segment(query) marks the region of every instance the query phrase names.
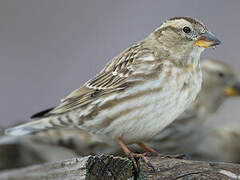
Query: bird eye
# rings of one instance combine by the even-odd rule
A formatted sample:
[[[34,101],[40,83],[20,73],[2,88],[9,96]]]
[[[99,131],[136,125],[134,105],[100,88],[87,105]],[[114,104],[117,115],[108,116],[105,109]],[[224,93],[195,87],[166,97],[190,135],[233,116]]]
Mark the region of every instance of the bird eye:
[[[225,76],[224,73],[220,72],[218,74],[219,77],[223,78]]]
[[[191,28],[187,26],[186,25],[183,29],[184,32],[186,33],[190,33],[191,32]]]

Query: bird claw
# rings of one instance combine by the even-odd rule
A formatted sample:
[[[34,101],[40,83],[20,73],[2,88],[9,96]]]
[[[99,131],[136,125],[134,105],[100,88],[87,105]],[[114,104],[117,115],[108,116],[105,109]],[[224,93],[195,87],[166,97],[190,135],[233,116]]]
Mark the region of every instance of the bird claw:
[[[160,153],[153,151],[155,152],[145,152],[145,155],[148,157],[157,157],[161,155],[162,154],[158,154]]]
[[[155,168],[154,167],[149,161],[146,157],[147,156],[146,153],[140,154],[131,152],[128,154],[128,158],[133,162],[133,165],[136,171],[139,172],[139,167],[137,165],[137,161],[135,160],[141,158],[147,165],[148,166],[152,169],[153,172],[155,172]]]
[[[134,156],[134,153],[130,152],[127,156],[128,156],[128,158],[132,161],[134,168],[138,173],[139,170],[137,164],[137,162]]]

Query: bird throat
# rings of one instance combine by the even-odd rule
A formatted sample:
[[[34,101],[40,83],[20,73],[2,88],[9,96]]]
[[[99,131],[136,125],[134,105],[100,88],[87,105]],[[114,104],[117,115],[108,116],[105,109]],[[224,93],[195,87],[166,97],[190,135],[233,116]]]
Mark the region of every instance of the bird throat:
[[[176,51],[176,48],[174,52],[173,53],[170,49],[168,56],[168,58],[170,58],[174,60],[175,62],[181,66],[186,67],[190,69],[195,70],[195,69],[200,67],[199,60],[200,62],[200,56],[204,49],[205,48],[199,47],[192,47],[190,48],[183,48],[182,50]]]
[[[194,69],[195,69],[199,66],[200,56],[204,49],[205,48],[199,47],[194,47],[191,52],[188,53],[188,55],[186,55],[186,62],[185,62],[187,66],[188,67]]]
[[[176,63],[182,66],[187,67],[194,69],[195,69],[200,66],[199,65],[200,56],[203,51],[206,48],[204,48],[197,46],[196,46],[192,43],[177,43],[174,45],[169,45],[169,41],[168,44],[161,42],[161,46],[157,46],[160,50],[160,55],[161,53],[163,57],[164,55],[168,60],[169,58],[175,61],[175,63]]]

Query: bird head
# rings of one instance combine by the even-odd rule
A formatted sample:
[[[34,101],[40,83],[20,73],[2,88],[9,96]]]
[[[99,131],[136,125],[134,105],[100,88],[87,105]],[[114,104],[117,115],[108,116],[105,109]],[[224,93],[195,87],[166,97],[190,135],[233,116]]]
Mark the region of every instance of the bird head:
[[[178,59],[182,60],[185,59],[188,61],[198,61],[201,53],[204,49],[210,47],[218,45],[221,43],[207,28],[203,23],[192,18],[188,17],[174,17],[164,22],[160,27],[155,30],[153,34],[159,45],[159,47],[169,52],[169,57],[174,56],[173,59]]]
[[[220,61],[218,61],[210,59],[206,59],[201,61],[201,66],[203,74],[203,79],[202,90],[199,95],[203,102],[205,102],[214,107],[214,109],[217,109],[223,101],[225,98],[230,97],[236,96],[234,97],[240,96],[240,83],[237,79],[237,76],[232,67]]]
[[[160,27],[155,30],[156,38],[158,38],[161,42],[161,39],[166,39],[169,41],[165,42],[175,46],[189,44],[199,47],[206,48],[218,45],[221,43],[220,40],[217,39],[215,35],[208,30],[206,26],[202,23],[201,22],[189,17],[174,17],[164,22]]]

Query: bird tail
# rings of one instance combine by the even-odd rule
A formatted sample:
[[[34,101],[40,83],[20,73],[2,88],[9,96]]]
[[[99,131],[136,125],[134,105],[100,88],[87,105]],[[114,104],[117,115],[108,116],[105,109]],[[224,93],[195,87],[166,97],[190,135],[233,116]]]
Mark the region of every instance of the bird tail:
[[[17,142],[18,141],[18,137],[11,136],[7,136],[4,135],[0,136],[0,145],[4,145],[13,144]]]
[[[5,130],[5,134],[7,135],[20,136],[29,134],[41,131],[46,129],[53,128],[53,126],[50,122],[50,120],[49,118],[46,118],[42,119],[27,123],[11,128]]]

